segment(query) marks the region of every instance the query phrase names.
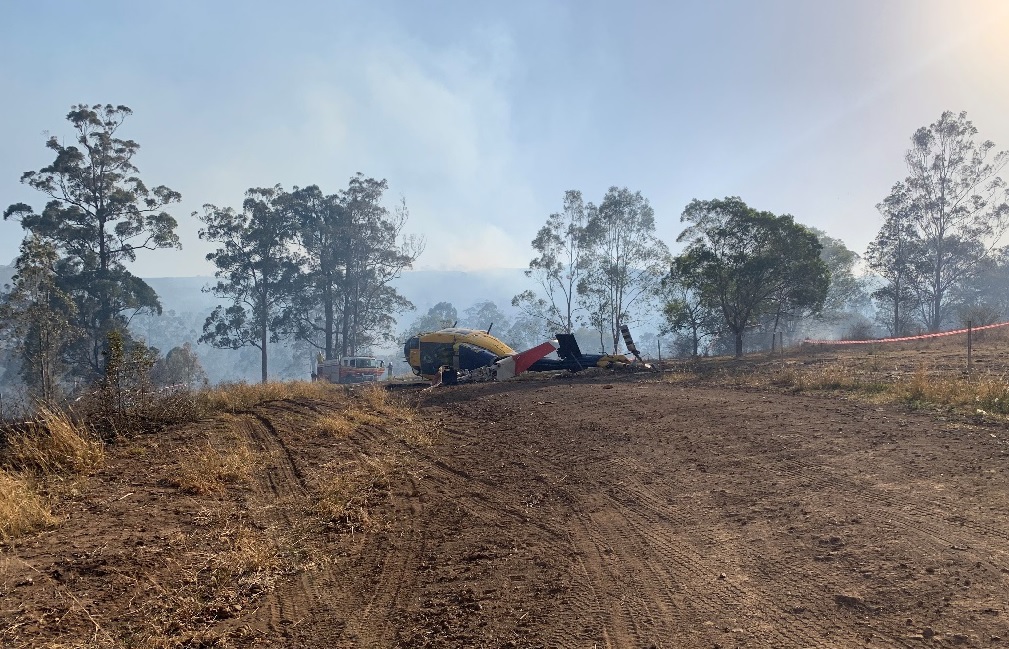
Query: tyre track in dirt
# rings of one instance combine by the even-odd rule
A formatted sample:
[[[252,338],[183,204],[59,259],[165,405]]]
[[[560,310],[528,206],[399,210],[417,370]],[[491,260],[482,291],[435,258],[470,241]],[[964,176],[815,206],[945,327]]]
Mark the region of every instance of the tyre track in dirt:
[[[717,440],[696,453],[712,466],[688,466],[694,456],[688,447],[675,449],[675,464],[661,465],[671,480],[686,474],[717,476],[686,510],[682,494],[651,486],[639,478],[650,473],[631,453],[620,454],[629,428],[601,425],[599,413],[620,410],[630,422],[648,421],[650,405],[637,406],[626,396],[593,400],[591,417],[560,419],[545,409],[532,407],[540,421],[537,431],[544,446],[532,469],[570,475],[574,466],[586,468],[565,497],[579,513],[579,530],[568,537],[586,583],[574,584],[571,605],[603,631],[597,637],[612,646],[645,641],[651,636],[700,643],[699,635],[676,635],[684,628],[701,629],[705,642],[724,642],[734,623],[744,619],[755,637],[778,646],[815,646],[825,643],[860,643],[873,637],[892,646],[911,646],[918,642],[905,609],[887,601],[886,575],[863,584],[887,557],[874,558],[873,571],[866,568],[870,545],[823,534],[811,541],[791,539],[804,527],[818,526],[823,532],[845,526],[855,535],[878,528],[911,547],[919,558],[947,553],[975,532],[1003,539],[1006,530],[982,523],[964,533],[936,520],[936,510],[920,505],[906,506],[896,498],[882,498],[874,477],[861,470],[870,467],[901,481],[912,475],[896,452],[886,459],[866,448],[865,431],[843,434],[855,421],[870,432],[879,426],[856,404],[833,408],[827,399],[780,397],[769,407],[764,396],[721,390],[682,390],[684,417],[670,427],[652,426],[651,442],[686,432],[697,447],[700,426],[717,429]],[[454,413],[479,420],[487,436],[522,446],[531,443],[520,414],[505,392],[473,404],[452,404]],[[698,510],[732,516],[734,512],[709,494],[745,493],[737,519],[753,527],[764,513],[782,520],[762,538],[736,538],[723,526],[692,520]],[[710,576],[720,574],[708,554],[727,539],[735,544],[746,579],[738,586]],[[799,555],[751,556],[743,543],[778,544]],[[816,512],[802,516],[788,509],[807,507],[845,514],[842,520],[817,520]],[[740,455],[762,465],[759,475],[733,480],[732,473],[747,466]],[[549,432],[577,430],[591,433],[574,443],[561,443]],[[632,596],[600,597],[600,593],[629,583]],[[784,592],[797,605],[767,604],[782,599]],[[905,441],[887,423],[885,435]],[[966,553],[961,563],[979,559],[981,553]],[[928,417],[913,416],[919,426],[929,426]],[[754,404],[768,411],[761,416],[750,411]],[[668,533],[669,528],[690,531],[686,536]],[[717,464],[724,450],[734,459]],[[671,387],[642,388],[668,394]],[[706,581],[688,578],[696,574],[708,574]],[[613,545],[624,548],[614,560]],[[772,439],[781,429],[788,439]],[[499,419],[513,422],[504,426],[493,423]],[[593,506],[606,515],[591,515]],[[739,615],[724,615],[735,607]]]
[[[345,394],[277,401],[142,440],[142,449],[120,447],[77,502],[67,504],[73,523],[30,538],[12,557],[38,569],[29,583],[23,566],[0,583],[0,595],[23,605],[8,616],[28,626],[14,647],[85,644],[98,622],[111,633],[136,631],[154,613],[168,626],[173,610],[188,612],[188,629],[155,628],[180,646],[207,646],[217,637],[225,646],[453,648],[620,647],[848,647],[995,646],[1009,635],[1009,472],[1004,467],[1006,430],[895,406],[875,407],[831,398],[679,385],[638,379],[580,377],[465,386],[402,394],[417,405],[423,429],[397,430],[398,423],[419,421],[413,413],[385,421],[367,415],[370,402]],[[174,486],[185,452],[230,441],[258,449],[255,475],[209,494],[185,494]],[[214,572],[225,561],[238,561],[249,538],[278,549],[282,573]],[[361,519],[314,509],[332,479],[354,478]],[[78,605],[53,604],[52,588],[80,597]],[[323,430],[326,416],[355,423],[350,430]],[[160,606],[173,585],[184,591],[174,610]],[[193,628],[209,636],[182,635]]]
[[[241,622],[256,628],[266,627],[267,634],[293,646],[331,647],[396,646],[396,613],[406,607],[402,585],[411,583],[425,550],[427,539],[414,533],[414,521],[423,519],[416,479],[410,471],[388,471],[389,483],[373,512],[382,528],[394,526],[395,534],[382,529],[372,533],[332,533],[329,542],[313,552],[324,552],[266,596],[256,611]],[[394,470],[407,446],[385,432],[362,426],[351,435],[335,440],[319,437],[314,431],[318,417],[334,411],[313,401],[300,399],[269,403],[245,415],[244,421],[249,437],[267,459],[260,480],[264,487],[257,522],[264,527],[304,522],[305,511],[323,483],[336,472],[377,464]],[[329,448],[320,452],[320,443]]]
[[[863,575],[877,595],[869,607],[892,613],[896,619],[902,612],[907,618],[874,630],[894,643],[907,642],[908,631],[906,622],[912,618],[929,619],[931,615],[920,610],[921,605],[902,608],[891,603],[903,599],[900,583],[916,577],[907,564],[927,565],[928,569],[963,573],[969,583],[979,572],[987,581],[1002,582],[999,562],[994,562],[990,551],[999,546],[1006,533],[1006,527],[974,520],[971,514],[975,509],[977,487],[950,490],[964,493],[957,501],[924,503],[913,498],[915,490],[930,492],[935,481],[914,466],[913,457],[923,455],[935,440],[933,435],[889,436],[888,447],[881,451],[877,445],[861,464],[873,473],[868,476],[845,474],[840,461],[814,463],[789,463],[788,473],[794,476],[810,475],[809,482],[821,496],[829,491],[838,494],[865,494],[856,499],[858,509],[834,496],[823,508],[850,512],[845,520],[858,522],[848,528],[872,526],[883,538],[908,540],[918,551],[887,556],[883,551],[876,562],[850,559],[855,554],[841,544],[836,557],[820,556]],[[942,602],[949,593],[948,586],[937,583],[921,601]],[[876,472],[888,477],[889,482],[904,485],[899,492],[881,490],[875,479]],[[947,473],[943,480],[964,482],[962,478]],[[842,535],[850,542],[849,536],[858,533],[849,529]],[[961,513],[951,517],[945,513],[951,509]],[[973,448],[972,452],[987,453],[986,448]],[[869,451],[855,448],[848,455]],[[946,436],[941,429],[934,434],[941,438]],[[985,432],[980,438],[986,440],[990,436]]]
[[[258,527],[266,531],[289,527],[298,518],[291,506],[305,499],[308,493],[306,481],[283,438],[287,430],[279,431],[273,421],[280,421],[284,416],[299,415],[298,408],[290,404],[265,406],[251,411],[238,413],[241,429],[255,446],[262,463],[262,469],[256,473],[256,480],[262,487],[251,501],[251,517]],[[287,597],[274,590],[265,594],[251,619],[254,625],[265,628],[268,634],[273,635],[284,632],[286,626],[303,619],[310,613],[307,603],[315,599],[318,593],[313,580],[303,573],[294,581],[305,596]]]

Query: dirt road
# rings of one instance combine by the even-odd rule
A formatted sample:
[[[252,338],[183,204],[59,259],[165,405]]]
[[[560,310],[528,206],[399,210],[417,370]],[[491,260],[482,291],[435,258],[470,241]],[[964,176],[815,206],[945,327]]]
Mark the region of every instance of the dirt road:
[[[325,404],[278,402],[243,415],[248,438],[266,459],[254,483],[215,497],[174,497],[157,469],[140,472],[125,458],[94,480],[63,527],[8,550],[1,613],[10,644],[83,638],[95,646],[127,645],[149,601],[198,553],[212,553],[219,527],[201,521],[199,512],[264,533],[302,529],[303,506],[328,472],[363,466],[387,466],[370,486],[366,514],[354,525],[304,535],[267,582],[238,578],[224,613],[210,614],[193,603],[187,626],[202,633],[171,636],[192,646],[420,647],[909,647],[1009,643],[1009,530],[1005,428],[978,427],[952,418],[825,397],[713,388],[628,377],[616,379],[560,379],[464,386],[427,392],[400,391],[439,432],[430,446],[393,438],[380,426],[363,427],[340,441],[321,445],[307,423]],[[59,609],[51,598],[72,591],[78,606],[63,596]],[[189,540],[171,543],[167,529]],[[126,506],[138,497],[147,507]]]

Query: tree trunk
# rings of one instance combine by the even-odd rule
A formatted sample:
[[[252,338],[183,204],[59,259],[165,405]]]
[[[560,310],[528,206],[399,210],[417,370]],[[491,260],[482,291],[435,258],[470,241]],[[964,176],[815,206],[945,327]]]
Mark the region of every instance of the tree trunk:
[[[261,358],[261,380],[263,384],[268,383],[268,361],[267,338],[268,331],[267,302],[266,290],[264,286],[261,299],[261,316],[262,320],[260,330]]]
[[[735,357],[743,357],[743,335],[741,331],[735,333]]]
[[[934,332],[939,330],[941,322],[941,312],[940,312],[942,300],[941,287],[941,274],[942,270],[941,253],[937,251],[936,267],[933,282],[932,318],[930,330]]]
[[[334,311],[333,297],[332,292],[332,283],[327,281],[327,283],[324,294],[325,326],[325,358],[330,361],[333,357]]]
[[[897,337],[901,335],[899,327],[900,321],[900,283],[899,280],[894,284],[894,313],[893,336]]]
[[[349,329],[350,323],[349,319],[350,309],[350,296],[349,295],[345,295],[343,307],[342,324],[341,356],[346,356],[348,352]]]

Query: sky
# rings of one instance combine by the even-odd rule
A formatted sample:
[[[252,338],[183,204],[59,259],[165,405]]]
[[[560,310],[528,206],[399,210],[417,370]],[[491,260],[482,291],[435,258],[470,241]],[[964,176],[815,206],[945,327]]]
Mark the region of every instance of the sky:
[[[676,251],[682,209],[692,200],[739,196],[754,208],[789,214],[863,252],[881,224],[875,206],[906,173],[903,158],[914,130],[936,121],[944,110],[965,111],[983,138],[1009,149],[1009,0],[794,0],[449,2],[445,1],[300,2],[0,0],[0,122],[6,126],[0,156],[0,208],[22,201],[41,209],[46,197],[19,182],[22,173],[51,163],[47,135],[71,139],[66,114],[75,103],[125,104],[134,111],[119,133],[141,144],[135,162],[147,186],[164,184],[182,193],[183,202],[171,208],[184,249],[143,253],[131,269],[142,277],[212,275],[211,245],[197,238],[203,204],[239,207],[248,187],[319,185],[326,194],[342,190],[355,172],[389,181],[388,207],[405,198],[410,214],[407,231],[425,236],[427,245],[415,268],[457,270],[525,267],[533,254],[529,243],[551,212],[560,211],[565,190],[580,189],[587,201],[598,202],[612,185],[642,192],[656,212],[657,235]],[[24,233],[18,223],[0,221],[0,265],[13,261]]]

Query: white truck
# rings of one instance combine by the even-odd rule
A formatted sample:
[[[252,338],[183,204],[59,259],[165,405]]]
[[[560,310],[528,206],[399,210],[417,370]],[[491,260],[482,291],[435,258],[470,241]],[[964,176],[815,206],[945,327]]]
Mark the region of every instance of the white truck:
[[[316,375],[318,380],[326,380],[332,383],[347,384],[369,382],[375,382],[381,379],[386,370],[384,361],[368,356],[350,356],[336,359],[318,361]]]

